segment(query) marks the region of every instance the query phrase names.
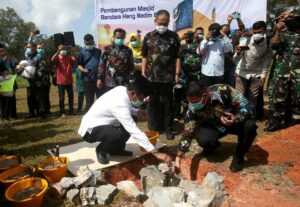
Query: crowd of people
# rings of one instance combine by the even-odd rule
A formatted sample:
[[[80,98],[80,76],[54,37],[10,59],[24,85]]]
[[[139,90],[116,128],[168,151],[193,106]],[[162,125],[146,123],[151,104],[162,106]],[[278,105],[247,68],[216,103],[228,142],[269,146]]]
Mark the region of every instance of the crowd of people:
[[[44,50],[42,42],[28,41],[24,57],[37,69],[32,77],[28,78],[27,97],[29,114],[26,118],[40,117],[45,118],[50,111],[49,93],[50,89],[50,77],[54,74],[54,81],[58,88],[60,115],[66,117],[64,98],[67,90],[70,115],[81,111],[85,96],[86,106],[79,133],[85,141],[92,142],[101,141],[96,150],[98,161],[103,164],[108,164],[107,154],[131,155],[132,153],[125,150],[125,144],[131,134],[144,149],[167,162],[172,160],[167,154],[157,153],[146,137],[136,125],[134,120],[148,116],[148,129],[165,134],[167,139],[173,140],[175,136],[172,122],[184,119],[184,128],[177,148],[176,165],[180,166],[180,160],[187,151],[194,137],[203,149],[203,155],[209,155],[220,146],[219,139],[230,133],[238,135],[238,143],[235,155],[230,167],[232,173],[243,169],[244,157],[256,137],[256,120],[263,119],[264,85],[268,84],[269,100],[269,114],[265,131],[274,131],[300,123],[300,21],[295,12],[285,12],[278,17],[273,30],[267,30],[267,24],[263,21],[256,21],[250,30],[246,29],[240,16],[229,15],[227,19],[228,23],[221,25],[215,22],[209,26],[207,31],[200,27],[186,33],[181,37],[175,32],[168,29],[170,14],[165,10],[161,10],[156,13],[154,29],[142,38],[140,32],[130,34],[128,44],[125,43],[126,31],[120,28],[114,30],[111,44],[101,50],[96,48],[93,36],[87,33],[84,37],[85,46],[76,59],[71,53],[72,48],[66,45],[60,45],[50,61],[56,68],[51,70],[48,61],[44,59]],[[0,48],[0,75],[6,75],[8,70],[3,44]],[[8,119],[7,105],[8,101],[15,102],[15,97],[1,97],[1,109],[2,119]],[[73,68],[76,68],[76,89],[78,93],[78,110],[74,112]],[[239,29],[233,34],[230,25],[236,19]],[[16,116],[15,109],[10,109],[11,117]]]

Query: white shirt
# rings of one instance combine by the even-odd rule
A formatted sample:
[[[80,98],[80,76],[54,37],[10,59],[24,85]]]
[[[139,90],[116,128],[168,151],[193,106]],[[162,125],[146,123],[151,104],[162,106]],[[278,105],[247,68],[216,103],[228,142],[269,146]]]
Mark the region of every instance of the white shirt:
[[[223,76],[224,74],[224,63],[225,53],[232,52],[233,48],[230,39],[226,36],[222,37],[224,38],[219,38],[215,41],[210,40],[206,40],[206,39],[201,42],[197,50],[197,54],[202,55],[202,67],[201,72],[206,76],[214,77],[219,76]]]
[[[85,132],[91,133],[94,127],[105,125],[122,125],[129,134],[135,139],[138,144],[149,152],[154,150],[154,146],[150,142],[146,135],[138,128],[131,115],[132,114],[136,114],[137,110],[132,107],[130,100],[128,96],[126,87],[122,86],[118,86],[103,95],[95,102],[87,113],[83,117],[78,132],[82,137],[87,133]]]
[[[247,46],[249,46],[249,50],[243,51],[241,55],[242,56],[237,56],[237,54],[235,54],[233,59],[237,64],[236,74],[242,77],[247,79],[261,77],[261,78],[265,78],[268,72],[272,59],[272,54],[273,52],[271,47],[270,44],[268,49],[268,44],[266,39],[260,44],[259,45],[254,42],[252,38],[251,39],[250,44]]]

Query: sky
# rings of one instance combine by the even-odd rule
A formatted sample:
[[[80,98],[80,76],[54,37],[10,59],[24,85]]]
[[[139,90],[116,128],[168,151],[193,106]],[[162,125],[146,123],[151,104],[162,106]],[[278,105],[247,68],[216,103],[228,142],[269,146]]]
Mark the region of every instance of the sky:
[[[41,30],[41,34],[45,34],[49,36],[58,33],[62,33],[68,31],[74,31],[75,40],[76,44],[83,46],[83,36],[88,33],[92,34],[96,39],[95,13],[94,4],[94,0],[0,0],[0,8],[4,8],[9,7],[14,8],[17,13],[26,21],[31,21]]]

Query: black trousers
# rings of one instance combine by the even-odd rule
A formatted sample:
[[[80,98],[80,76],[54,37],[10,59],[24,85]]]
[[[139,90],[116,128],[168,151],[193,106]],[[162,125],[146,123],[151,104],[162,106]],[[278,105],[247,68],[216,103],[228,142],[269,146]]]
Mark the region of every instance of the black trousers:
[[[174,92],[174,101],[175,115],[174,113],[175,118],[180,118],[182,115],[181,110],[182,106],[182,102],[185,98],[185,88],[180,88],[176,89],[175,87]]]
[[[65,112],[64,100],[65,98],[65,91],[67,91],[68,96],[69,112],[69,113],[73,113],[74,112],[73,108],[74,98],[73,89],[73,85],[63,85],[59,84],[58,86],[59,94],[59,100],[60,114],[64,114]]]
[[[41,86],[39,87],[27,87],[27,104],[29,109],[29,113],[32,115],[36,115],[36,114],[40,115],[44,115],[46,110],[46,100],[47,102],[46,91],[45,86]]]
[[[98,126],[93,129],[91,133],[91,134],[87,132],[83,138],[86,141],[90,143],[99,142],[101,143],[97,146],[97,151],[103,152],[105,153],[118,152],[125,149],[126,143],[131,135],[122,127],[117,127],[109,125],[105,125],[103,126]]]
[[[50,111],[51,106],[50,101],[50,92],[51,84],[50,84],[46,86],[45,87],[46,98],[45,105],[45,109],[46,113],[49,113]]]
[[[218,143],[218,140],[224,136],[228,133],[230,133],[238,135],[238,143],[236,151],[236,156],[239,158],[243,158],[246,152],[248,151],[252,144],[257,134],[256,131],[257,127],[254,120],[250,119],[248,119],[243,122],[227,128],[225,133],[221,133],[220,131],[216,129],[211,126],[206,126],[200,127],[197,131],[195,136],[198,143],[202,148],[207,149],[214,149]]]
[[[86,112],[88,111],[93,104],[94,102],[95,96],[95,94],[97,99],[99,97],[101,93],[99,89],[98,90],[96,83],[97,83],[96,79],[95,81],[84,81],[84,91],[86,99]]]
[[[78,92],[78,101],[77,112],[81,112],[84,100],[84,91],[80,92]]]
[[[1,119],[3,120],[7,120],[9,119],[10,109],[10,105],[9,100],[11,97],[4,96],[0,96],[1,113]]]
[[[148,110],[149,117],[148,122],[148,126],[150,130],[159,131],[172,131],[173,129],[173,116],[174,112],[173,107],[173,84],[171,83],[153,83],[152,81],[151,86],[152,84],[153,93],[150,97],[149,103],[147,108]]]
[[[224,78],[224,83],[229,85],[234,88],[235,86],[235,81],[236,83],[235,76],[235,72],[236,66],[232,64],[231,64],[226,65],[225,63]]]
[[[224,82],[224,76],[207,76],[203,74],[201,74],[201,82],[204,82],[202,83],[206,86],[204,87],[209,87],[209,86],[217,84],[223,84]]]

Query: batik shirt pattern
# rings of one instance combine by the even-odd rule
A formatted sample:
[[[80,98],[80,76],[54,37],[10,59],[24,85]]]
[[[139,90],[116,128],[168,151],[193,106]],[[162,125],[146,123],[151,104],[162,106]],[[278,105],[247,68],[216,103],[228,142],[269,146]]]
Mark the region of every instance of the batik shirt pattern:
[[[212,126],[218,130],[222,133],[225,133],[226,127],[221,123],[220,119],[224,114],[225,112],[229,112],[235,115],[237,123],[243,122],[247,117],[253,117],[253,108],[248,101],[240,92],[233,88],[227,85],[223,84],[218,84],[209,87],[208,91],[210,95],[210,100],[208,101],[203,109],[195,111],[191,109],[187,111],[185,119],[184,129],[181,140],[177,147],[179,151],[183,152],[187,152],[191,143],[196,130],[200,126]]]

